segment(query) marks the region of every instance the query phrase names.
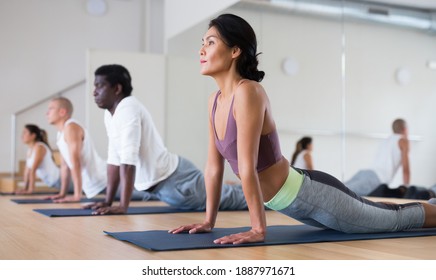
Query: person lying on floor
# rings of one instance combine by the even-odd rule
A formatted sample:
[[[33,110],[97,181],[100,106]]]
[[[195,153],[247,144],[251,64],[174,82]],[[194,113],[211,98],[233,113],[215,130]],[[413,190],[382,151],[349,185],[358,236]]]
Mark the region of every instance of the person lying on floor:
[[[378,186],[375,190],[367,196],[380,197],[392,197],[396,198],[415,199],[428,200],[436,197],[436,185],[429,188],[418,186],[411,185],[409,186],[400,185],[399,187],[393,188],[385,184],[383,184]]]

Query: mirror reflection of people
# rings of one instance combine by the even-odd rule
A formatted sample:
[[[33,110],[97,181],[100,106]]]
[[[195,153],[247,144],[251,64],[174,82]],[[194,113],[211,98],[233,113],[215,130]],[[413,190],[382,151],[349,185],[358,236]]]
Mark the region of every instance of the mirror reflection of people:
[[[22,133],[22,141],[28,148],[26,156],[26,164],[24,174],[24,189],[18,190],[15,192],[18,194],[34,194],[37,178],[41,179],[43,183],[50,187],[60,188],[60,171],[54,160],[51,147],[50,147],[46,131],[33,124],[26,124]]]
[[[203,44],[199,51],[201,68],[201,74],[211,76],[215,81],[219,89],[209,97],[209,142],[206,172],[207,205],[205,218],[202,222],[184,225],[168,231],[173,234],[184,232],[194,233],[209,232],[215,227],[218,210],[219,193],[224,171],[224,159],[228,160],[233,171],[241,180],[249,211],[251,226],[249,230],[218,238],[214,242],[218,244],[233,244],[263,242],[267,234],[265,206],[309,225],[350,233],[388,232],[413,228],[436,227],[436,205],[424,203],[395,204],[370,201],[355,194],[337,179],[324,172],[300,169],[290,166],[288,160],[282,155],[276,126],[272,114],[271,106],[265,90],[259,83],[266,74],[258,69],[256,36],[252,28],[244,19],[232,14],[223,14],[209,22],[209,28],[203,38]]]
[[[314,169],[313,164],[312,157],[311,153],[313,149],[312,138],[310,137],[304,136],[306,137],[303,137],[297,142],[295,150],[291,158],[291,166],[302,169],[312,170]]]
[[[370,168],[358,171],[354,176],[345,183],[345,185],[357,194],[364,196],[369,195],[375,191],[381,185],[389,185],[392,181],[398,170],[402,167],[403,186],[407,187],[410,183],[409,145],[407,125],[405,120],[401,119],[395,119],[392,125],[393,134],[383,141],[378,148],[372,165]]]

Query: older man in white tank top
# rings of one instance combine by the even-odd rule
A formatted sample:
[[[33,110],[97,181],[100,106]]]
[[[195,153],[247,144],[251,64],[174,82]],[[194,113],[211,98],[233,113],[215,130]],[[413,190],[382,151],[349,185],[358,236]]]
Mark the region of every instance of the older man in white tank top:
[[[372,166],[368,169],[358,171],[352,178],[345,183],[345,185],[359,195],[363,196],[371,194],[376,188],[382,184],[389,185],[393,179],[398,170],[402,165],[403,175],[403,185],[408,186],[410,182],[410,167],[408,155],[409,149],[409,142],[407,136],[407,129],[406,122],[402,119],[397,119],[393,122],[392,127],[394,134],[382,142],[377,151],[377,153]]]
[[[83,191],[88,198],[93,197],[105,189],[107,184],[105,162],[99,157],[94,148],[88,133],[79,123],[71,118],[73,110],[71,102],[67,98],[60,97],[52,100],[49,105],[47,113],[47,118],[50,124],[54,125],[58,129],[57,144],[62,157],[61,168],[61,189],[59,194],[51,197],[56,202],[75,202],[80,201]],[[66,196],[70,175],[74,185],[74,196]]]

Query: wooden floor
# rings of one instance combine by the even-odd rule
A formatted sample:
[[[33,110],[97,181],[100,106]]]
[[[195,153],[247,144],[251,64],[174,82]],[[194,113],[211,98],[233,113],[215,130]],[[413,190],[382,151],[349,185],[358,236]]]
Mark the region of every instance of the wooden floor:
[[[242,248],[232,248],[159,252],[149,251],[128,243],[119,241],[104,234],[103,231],[137,231],[161,229],[165,230],[170,229],[182,224],[202,221],[205,213],[188,213],[144,215],[50,218],[31,210],[37,208],[69,208],[80,207],[80,204],[17,204],[9,200],[13,198],[24,198],[19,196],[0,196],[0,259],[7,260],[86,260],[131,259],[140,260],[147,259],[162,260],[166,259],[175,260],[187,259],[192,260],[210,260],[215,259],[224,260],[228,259],[235,260],[241,259],[248,260],[256,259],[263,260],[291,259],[296,260],[362,260],[369,259],[386,260],[409,259],[427,260],[436,259],[436,236],[409,238],[362,241],[331,242],[295,245],[266,246]],[[248,212],[242,211],[235,212],[221,212],[218,217],[216,227],[228,227],[249,226]],[[267,217],[268,225],[282,225],[297,224],[299,223],[279,213],[272,211],[267,211]],[[162,202],[132,202],[132,206],[151,205],[160,205]]]

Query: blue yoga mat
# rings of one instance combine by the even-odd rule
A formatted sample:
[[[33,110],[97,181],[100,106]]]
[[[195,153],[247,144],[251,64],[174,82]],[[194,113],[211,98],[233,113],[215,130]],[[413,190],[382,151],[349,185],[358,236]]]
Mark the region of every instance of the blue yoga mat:
[[[37,199],[12,199],[10,200],[18,204],[41,204],[54,203],[53,200],[49,199],[46,199],[41,198]],[[100,202],[104,201],[104,198],[82,198],[79,203],[95,202]],[[142,199],[138,198],[132,198],[131,201],[142,201]],[[65,202],[68,203],[77,203],[79,202]]]
[[[41,204],[54,203],[53,200],[49,199],[44,199],[40,198],[42,199],[11,199],[11,201],[16,203],[19,204]],[[81,202],[65,202],[68,203],[76,203],[95,202],[100,202],[105,200],[102,198],[83,198],[79,201]]]
[[[126,214],[114,214],[117,215],[126,215],[149,214],[153,214],[174,213],[197,212],[204,212],[199,210],[181,209],[168,206],[144,206],[142,207],[129,207]],[[49,217],[62,217],[85,216],[103,216],[101,215],[93,215],[94,210],[90,209],[75,209],[77,208],[71,209],[34,209],[34,211],[40,213]]]
[[[45,191],[43,192],[35,192],[31,194],[16,194],[12,192],[0,192],[0,195],[8,195],[17,196],[26,196],[43,195],[50,195],[57,194],[60,192],[58,191]]]
[[[436,235],[436,228],[430,229],[421,229],[410,231],[383,233],[349,234],[337,231],[321,229],[306,225],[293,225],[285,226],[269,226],[267,229],[267,236],[265,242],[260,243],[240,244],[236,245],[228,244],[223,245],[213,243],[213,240],[224,236],[249,230],[249,227],[233,228],[215,228],[211,233],[191,234],[186,233],[176,234],[171,234],[164,230],[121,232],[103,232],[121,241],[126,241],[145,249],[156,251],[187,250],[197,249],[220,248],[277,245],[328,242],[363,240],[376,239],[397,238],[427,236]]]

